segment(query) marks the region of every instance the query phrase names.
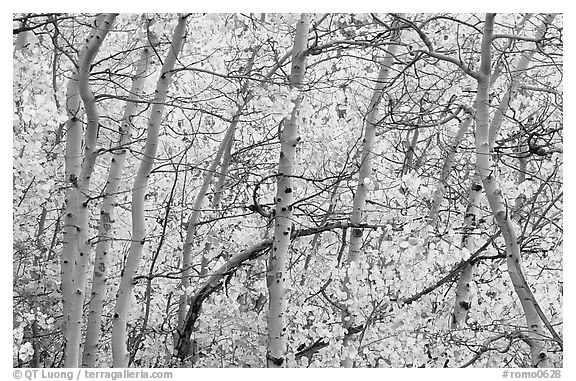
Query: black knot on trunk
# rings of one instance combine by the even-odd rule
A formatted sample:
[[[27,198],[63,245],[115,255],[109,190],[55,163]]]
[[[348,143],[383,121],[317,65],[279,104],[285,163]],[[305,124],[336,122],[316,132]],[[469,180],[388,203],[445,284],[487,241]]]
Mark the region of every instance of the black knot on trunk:
[[[272,356],[268,356],[268,358],[273,364],[277,366],[281,366],[283,364],[284,360],[284,357],[276,358]]]

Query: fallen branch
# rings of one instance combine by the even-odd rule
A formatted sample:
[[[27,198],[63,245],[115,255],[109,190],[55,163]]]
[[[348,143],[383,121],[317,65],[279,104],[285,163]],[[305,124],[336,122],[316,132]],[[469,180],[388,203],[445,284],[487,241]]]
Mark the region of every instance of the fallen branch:
[[[207,297],[220,288],[225,277],[232,274],[245,262],[258,258],[272,245],[273,239],[269,238],[258,243],[242,251],[227,262],[212,274],[196,292],[192,298],[184,324],[178,331],[179,335],[179,339],[176,346],[174,355],[183,361],[189,356],[190,340],[194,325],[200,315],[202,304]],[[378,225],[362,224],[353,224],[345,221],[325,225],[318,227],[296,230],[290,235],[292,239],[316,234],[321,232],[352,227],[362,229],[375,229],[382,226]]]
[[[472,264],[478,260],[478,256],[487,249],[487,248],[493,241],[496,238],[501,234],[499,229],[495,234],[490,237],[487,241],[466,260],[463,260],[459,263],[445,276],[434,284],[417,293],[416,294],[405,299],[400,300],[399,303],[401,306],[409,304],[417,300],[423,296],[428,294],[454,278],[464,269],[467,265]]]

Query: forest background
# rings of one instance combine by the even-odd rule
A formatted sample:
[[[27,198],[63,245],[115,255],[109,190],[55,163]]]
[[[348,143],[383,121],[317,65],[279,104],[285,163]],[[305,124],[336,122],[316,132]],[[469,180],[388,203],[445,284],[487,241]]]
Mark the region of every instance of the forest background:
[[[399,241],[395,242],[401,250],[406,249],[411,249],[411,246],[419,247],[420,243],[415,241],[415,239],[420,239],[417,237],[413,237],[412,231],[418,231],[418,228],[413,228],[413,230],[408,231],[404,231],[404,235],[400,237],[398,237]],[[427,191],[422,192],[420,189],[420,184],[416,184],[415,188],[413,183],[412,185],[410,182],[410,177],[404,177],[404,175],[400,176],[400,177],[402,181],[406,187],[413,186],[412,192],[413,191],[415,196],[419,196],[423,199],[425,200],[427,199],[431,201],[434,199],[428,195],[424,194]],[[313,344],[315,341],[317,337],[321,336],[322,333],[325,332],[326,327],[316,327],[314,330],[315,334],[312,335],[312,337],[305,338],[303,339],[303,343],[309,342],[307,343]],[[413,138],[414,135],[412,133],[411,135],[409,131],[408,132],[407,136],[401,133],[402,137],[398,136],[399,141],[408,141],[407,137]],[[404,150],[403,154],[399,154],[398,158],[401,160],[397,162],[399,163],[401,161],[405,162],[406,160],[406,152],[409,152]],[[239,284],[235,283],[235,279],[231,278],[233,279],[229,279],[230,284],[228,285],[232,285],[232,288],[237,286],[241,287]],[[169,41],[169,33],[171,33],[172,28],[166,28],[167,38],[166,36],[166,41]],[[244,206],[248,207],[255,204],[253,204],[249,202],[243,202]],[[339,115],[338,110],[334,110],[331,112],[336,112],[336,118],[341,119],[342,119]],[[289,25],[290,23],[286,21],[285,26],[292,29],[293,31],[293,25],[291,26]],[[390,26],[393,21],[393,19],[389,19],[385,21]],[[252,196],[251,192],[248,192],[247,200],[251,200]],[[432,183],[431,185],[430,183],[430,188],[434,188],[433,191],[437,185],[436,183]],[[361,129],[359,130],[354,130],[354,132],[358,135],[362,133]],[[377,70],[372,69],[373,76],[377,75]],[[259,295],[258,297],[254,297],[254,298],[253,302],[256,303],[258,301]],[[273,132],[274,130],[274,126],[269,126],[269,130]],[[368,191],[370,191],[374,192],[380,190],[378,189],[368,189]],[[361,150],[358,145],[354,149],[360,152]],[[410,169],[406,169],[407,175],[408,174],[413,171]],[[338,307],[332,306],[336,309],[335,310],[331,312],[334,313],[338,311]],[[287,40],[286,42],[286,46],[289,46],[293,41],[288,42]],[[372,310],[377,310],[377,309],[373,303],[372,304]],[[313,37],[312,37],[309,42],[308,47],[310,46],[310,43],[313,43]],[[386,362],[385,360],[391,361],[391,360],[387,358],[379,360]],[[350,139],[354,139],[358,140],[358,136],[354,137],[350,137]],[[354,155],[350,155],[352,161],[352,159],[356,159],[357,160],[359,158],[354,158]],[[311,137],[307,136],[304,139],[305,142]],[[403,242],[407,242],[410,246],[404,247],[402,246],[407,245]],[[430,362],[439,361],[443,361],[446,359],[442,360],[438,360],[438,358],[434,359],[436,360]],[[305,185],[300,185],[301,189],[305,189]],[[307,244],[309,244],[314,243],[308,239]],[[326,349],[319,348],[324,352],[321,353],[326,353]],[[369,91],[365,97],[366,97],[367,100],[369,97]],[[446,92],[442,92],[442,96],[446,96]],[[303,258],[307,258],[306,254],[302,254]],[[293,19],[291,23],[292,24],[295,24],[295,19]],[[388,241],[388,239],[386,238],[381,238],[385,241],[384,242]],[[263,217],[261,216],[253,215],[255,216],[254,217],[259,218]],[[341,280],[342,283],[346,283],[346,281],[342,279]],[[422,354],[426,356],[429,355],[425,352]],[[400,170],[401,168],[406,166],[404,165],[400,165]],[[355,193],[352,189],[351,195],[355,194]],[[258,293],[258,295],[265,294],[263,291],[262,293]],[[252,339],[248,340],[244,339],[248,342],[252,341]],[[355,185],[351,185],[352,188],[356,186],[357,186],[357,184]],[[399,183],[397,188],[401,189]],[[418,253],[411,253],[417,256]],[[439,110],[438,112],[440,116],[441,115],[442,115]],[[277,121],[274,121],[273,125],[275,125]],[[409,147],[409,143],[406,143],[407,147]],[[370,181],[368,181],[368,186],[370,186]],[[344,214],[350,214],[349,212],[345,212]],[[394,242],[394,238],[389,241]],[[422,313],[421,309],[420,311],[419,309],[418,313]],[[408,184],[405,183],[408,178]],[[352,201],[353,196],[349,201],[352,202]],[[241,340],[238,342],[241,342],[242,338],[241,338],[237,340]],[[297,18],[297,14],[293,16]],[[285,76],[289,76],[288,72]],[[360,160],[360,164],[364,161]],[[360,169],[361,165],[358,165],[359,169]],[[260,201],[259,201],[262,205],[264,203]],[[305,213],[305,215],[309,215],[309,213]],[[366,179],[366,176],[361,178]],[[432,358],[430,357],[429,357],[428,361]],[[350,23],[350,20],[346,21]],[[155,82],[152,79],[151,82]],[[362,107],[358,107],[359,110]],[[359,113],[363,113],[360,110]],[[424,142],[427,139],[423,139]],[[275,160],[271,160],[272,163]],[[420,163],[421,166],[424,163]],[[353,176],[353,173],[349,174]],[[263,192],[264,195],[267,192]],[[430,242],[426,242],[427,245]],[[313,258],[309,260],[313,261]],[[453,264],[457,262],[451,262]],[[330,300],[330,297],[326,298]],[[375,322],[378,319],[374,319]],[[300,356],[300,360],[302,357],[304,356]],[[281,91],[280,89],[280,95],[281,93],[282,89]],[[346,31],[346,28],[343,29]],[[274,185],[272,184],[267,184],[270,185]],[[370,86],[366,86],[367,88]],[[317,286],[321,286],[323,285],[319,285]],[[293,352],[297,352],[299,351],[295,351]],[[418,114],[417,112],[415,115]],[[448,113],[447,115],[444,116],[448,116]],[[304,261],[302,264],[305,263]],[[320,277],[323,279],[325,278]],[[556,148],[556,146],[553,147]],[[404,155],[404,157],[401,156]],[[218,243],[215,244],[218,245]],[[340,276],[342,276],[341,273]],[[325,279],[328,280],[328,278]],[[346,289],[345,292],[347,292]],[[336,315],[338,315],[337,312]],[[320,333],[317,332],[320,331]],[[344,92],[346,91],[345,89]],[[429,102],[432,103],[434,102]],[[280,112],[281,114],[281,109]],[[428,143],[431,144],[433,143]],[[396,170],[398,169],[397,167]],[[426,198],[429,197],[431,198]],[[212,244],[214,243],[213,241]],[[363,308],[366,306],[362,307]],[[435,357],[437,356],[432,356]]]

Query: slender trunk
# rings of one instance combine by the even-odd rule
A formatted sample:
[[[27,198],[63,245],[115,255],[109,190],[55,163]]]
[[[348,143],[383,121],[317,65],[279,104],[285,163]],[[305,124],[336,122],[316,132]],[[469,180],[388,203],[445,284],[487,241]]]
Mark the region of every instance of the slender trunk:
[[[446,159],[443,165],[436,189],[433,195],[433,201],[428,216],[428,220],[430,224],[434,224],[437,221],[439,209],[444,197],[449,176],[452,171],[455,161],[457,150],[469,128],[471,124],[473,117],[471,112],[467,110],[467,114],[466,115],[460,124],[456,136],[454,137],[446,155]]]
[[[181,286],[185,292],[180,298],[178,316],[178,326],[182,326],[186,317],[188,296],[186,291],[190,285],[190,279],[192,263],[191,251],[194,237],[195,236],[202,205],[204,201],[208,188],[226,150],[233,142],[234,136],[239,120],[248,101],[242,101],[238,106],[237,110],[218,149],[215,157],[205,174],[201,187],[196,197],[193,207],[193,211],[188,220],[187,232],[183,248],[183,254]],[[247,65],[244,73],[247,74],[251,71],[256,50]],[[248,88],[248,81],[246,81],[243,86],[240,93],[241,95],[246,93]],[[202,262],[203,269],[206,263],[205,255],[203,255]]]
[[[72,292],[72,280],[74,276],[74,257],[78,250],[78,214],[79,208],[78,179],[80,175],[82,132],[81,120],[83,116],[83,112],[78,87],[77,73],[73,73],[68,85],[66,107],[68,116],[66,138],[65,172],[67,187],[65,197],[65,216],[63,246],[61,256],[61,283],[64,325],[64,339],[67,343],[69,339],[67,328],[69,317]]]
[[[42,211],[38,223],[38,228],[36,236],[36,249],[38,250],[38,254],[34,256],[34,266],[37,268],[42,268],[41,264],[44,260],[43,255],[46,250],[44,246],[42,237],[43,237],[45,230],[45,225],[47,213],[46,205],[45,202],[42,206]],[[34,353],[30,365],[34,368],[38,368],[41,366],[40,359],[40,344],[38,324],[35,320],[31,326],[32,333],[31,338]],[[36,303],[36,298],[31,298],[31,306],[34,310]],[[42,276],[43,274],[38,273],[38,276]]]
[[[369,184],[372,182],[372,164],[373,148],[375,140],[375,131],[377,124],[380,120],[378,107],[384,95],[385,88],[397,49],[397,44],[400,40],[401,33],[397,30],[392,37],[392,43],[388,46],[387,53],[380,64],[380,68],[374,91],[368,108],[368,112],[364,129],[364,134],[359,173],[358,184],[353,200],[352,211],[350,218],[350,224],[360,224],[363,219],[363,214],[365,207]],[[349,241],[349,250],[347,258],[348,271],[359,262],[363,240],[362,237],[363,230],[359,228],[352,229]],[[345,348],[345,352],[342,357],[342,367],[353,367],[353,360],[351,356],[352,349],[350,348],[350,334],[345,334],[343,345]],[[347,330],[351,328],[354,322],[354,316],[350,311],[344,310],[342,314],[343,327]],[[347,295],[347,299],[351,302],[353,297],[352,292],[349,287],[350,281],[349,273],[344,280],[344,288]],[[396,19],[392,26],[397,26],[401,23]]]
[[[511,76],[510,83],[508,89],[502,98],[494,114],[489,130],[489,145],[491,152],[493,148],[505,115],[509,107],[510,101],[519,85],[519,79],[523,74],[535,54],[537,50],[537,46],[532,49],[523,51],[522,56],[516,66]],[[534,38],[539,41],[544,35],[548,27],[554,19],[556,15],[549,14],[539,27]]]
[[[472,306],[472,286],[476,268],[475,264],[467,264],[462,270],[459,277],[456,289],[454,308],[452,316],[451,325],[451,329],[460,329],[465,327],[469,311]],[[461,246],[471,252],[475,252],[474,236],[470,233],[477,227],[479,216],[479,207],[482,185],[475,181],[470,191],[469,198],[469,203],[465,214],[464,225],[464,229]],[[501,125],[510,97],[510,91],[508,91],[502,99],[493,119],[491,126],[491,131],[497,131]],[[443,197],[443,191],[440,197],[438,192],[441,188],[440,183],[434,196],[434,200],[430,215],[437,214],[438,208]],[[500,75],[502,66],[499,59],[494,72],[490,77],[488,86],[492,86]],[[532,15],[527,14],[518,26],[516,30],[518,32]],[[448,160],[453,161],[453,145],[448,154],[449,155],[442,172],[442,178],[444,175],[444,169],[448,163]],[[461,141],[464,135],[460,136],[464,131],[459,130],[458,134],[453,143]],[[511,39],[503,50],[506,51],[513,45]],[[494,140],[491,140],[491,149],[494,142]]]
[[[526,180],[527,160],[529,148],[527,143],[523,141],[523,137],[521,135],[519,138],[518,150],[517,154],[519,163],[518,172],[517,184],[520,185]],[[519,194],[515,200],[515,211],[518,215],[518,222],[521,227],[522,218],[520,216],[520,212],[524,203],[525,199],[524,194]]]
[[[192,305],[188,306],[188,311],[185,316],[185,320],[182,325],[179,326],[179,338],[176,342],[176,356],[182,360],[185,360],[188,356],[188,349],[191,348],[190,341],[190,336],[194,325],[189,323],[193,321],[198,317],[199,311],[193,303],[198,299],[198,292],[196,292],[194,297],[192,297]],[[215,193],[215,200],[219,200],[229,161],[229,151],[233,142],[231,139],[227,144],[228,144],[227,152],[224,157],[221,171]],[[277,60],[277,63],[270,69],[264,77],[264,79],[268,80],[281,68],[284,63],[293,53],[293,48]],[[253,99],[253,92],[246,95],[242,108],[244,107]],[[322,18],[315,23],[314,27],[317,27],[321,23],[324,18]],[[203,260],[202,268],[205,269],[207,265],[205,260]],[[256,54],[258,49],[254,49],[254,54]],[[205,270],[201,273],[204,275]],[[232,133],[231,138],[234,137]]]
[[[192,262],[191,250],[194,236],[195,236],[199,217],[204,199],[213,176],[220,162],[224,152],[226,143],[230,140],[236,128],[243,106],[240,106],[221,143],[218,149],[216,156],[207,170],[203,182],[197,195],[193,206],[193,210],[188,220],[187,232],[183,248],[183,258],[182,267],[181,286],[184,291],[180,298],[178,316],[178,326],[182,325],[186,317],[188,295],[187,297],[187,290],[190,285],[190,281]]]
[[[222,194],[230,162],[231,155],[231,151],[234,141],[234,131],[233,131],[224,148],[224,153],[222,159],[222,164],[219,173],[217,183],[215,187],[214,193],[211,205],[211,209],[215,211],[219,209]],[[212,249],[212,241],[208,241],[205,245],[202,256],[200,271],[200,277],[206,276],[208,269],[208,265],[209,261],[208,257]]]
[[[469,311],[472,305],[472,290],[473,280],[476,268],[475,264],[469,263],[461,271],[456,288],[455,303],[451,324],[451,329],[457,329],[465,327]],[[470,190],[468,205],[465,213],[464,224],[464,229],[461,244],[461,248],[465,248],[468,252],[473,253],[476,249],[475,235],[472,233],[478,226],[479,214],[480,210],[479,205],[482,193],[482,187],[478,181],[475,180]]]
[[[78,367],[80,358],[80,343],[85,290],[86,286],[86,271],[90,249],[86,242],[88,238],[88,198],[90,187],[90,180],[97,154],[96,147],[98,128],[98,112],[96,108],[96,103],[88,82],[90,74],[90,66],[117,15],[111,14],[107,16],[99,15],[96,19],[96,25],[80,52],[77,76],[77,90],[86,111],[87,122],[84,140],[84,155],[78,176],[74,179],[76,183],[74,189],[75,225],[74,250],[67,259],[72,265],[71,273],[69,278],[68,301],[65,305],[64,313],[66,324],[66,348],[64,354],[64,366],[68,368]]]
[[[310,253],[306,255],[306,257],[302,269],[302,273],[300,282],[300,286],[304,286],[306,279],[306,275],[308,272],[308,267],[310,263],[312,257],[316,254],[321,242],[322,233],[319,233],[314,236],[310,245]],[[321,220],[320,227],[326,224],[333,213],[336,205],[335,200],[337,192],[339,188],[339,184],[340,180],[334,185],[334,187],[330,199],[330,203],[328,209],[326,213]],[[343,231],[343,238],[345,233]]]
[[[493,73],[492,71],[490,81],[490,86],[493,86],[497,79],[502,73],[502,68],[508,66],[505,61],[507,55],[509,50],[516,41],[512,39],[509,39],[505,46],[500,50],[500,54],[498,58],[493,61],[495,61]],[[532,13],[526,13],[513,31],[518,35],[528,20],[532,17]]]
[[[99,344],[103,304],[106,291],[106,281],[108,261],[108,252],[111,239],[110,235],[114,221],[114,208],[116,204],[117,194],[120,187],[120,180],[124,167],[127,149],[123,148],[130,144],[131,137],[132,119],[137,109],[137,103],[127,100],[119,132],[119,149],[114,151],[101,207],[98,237],[93,275],[91,295],[82,363],[82,367],[94,367]],[[142,91],[151,52],[151,47],[147,44],[142,50],[139,60],[134,64],[135,68],[129,98],[135,100],[139,98]]]
[[[418,116],[417,125],[413,130],[408,130],[406,134],[406,145],[407,149],[404,161],[404,165],[402,171],[402,175],[408,174],[415,169],[414,162],[414,157],[416,148],[418,141],[420,130],[418,126],[422,123],[423,107],[423,100],[421,100],[420,105],[420,111]],[[413,132],[411,138],[410,136],[410,132]]]
[[[487,14],[485,22],[481,48],[481,59],[480,70],[478,74],[478,88],[476,102],[477,107],[476,118],[476,130],[477,170],[482,180],[490,207],[504,239],[506,246],[506,251],[508,272],[523,309],[525,316],[528,331],[526,335],[526,340],[530,348],[532,364],[536,367],[548,367],[548,357],[543,339],[542,321],[536,311],[535,306],[530,296],[530,291],[525,288],[523,281],[522,260],[516,232],[510,218],[494,176],[495,166],[490,153],[489,135],[490,123],[488,100],[491,60],[491,45],[493,36],[494,14]]]
[[[269,295],[269,308],[267,321],[268,333],[267,367],[284,367],[286,363],[286,347],[284,336],[285,290],[284,285],[286,277],[286,264],[290,242],[290,235],[292,228],[292,205],[294,198],[293,174],[296,155],[296,148],[300,140],[298,135],[299,119],[299,110],[303,95],[299,94],[294,102],[295,104],[289,119],[285,119],[284,127],[280,135],[281,150],[279,161],[275,215],[275,225],[273,243],[268,263],[267,278],[267,284]],[[290,86],[297,89],[301,89],[306,68],[305,64],[309,23],[309,15],[302,14],[300,20],[297,24],[293,52],[290,79]]]
[[[162,67],[160,76],[158,80],[153,103],[149,119],[146,142],[143,157],[133,185],[132,196],[132,240],[118,291],[113,319],[112,346],[114,367],[127,367],[129,359],[127,344],[127,315],[131,305],[132,293],[134,286],[134,277],[136,276],[146,238],[146,225],[144,213],[145,199],[149,176],[155,160],[158,142],[159,129],[169,86],[171,82],[172,72],[178,55],[183,45],[185,37],[187,16],[183,15],[179,17],[178,23],[174,31],[172,41]]]

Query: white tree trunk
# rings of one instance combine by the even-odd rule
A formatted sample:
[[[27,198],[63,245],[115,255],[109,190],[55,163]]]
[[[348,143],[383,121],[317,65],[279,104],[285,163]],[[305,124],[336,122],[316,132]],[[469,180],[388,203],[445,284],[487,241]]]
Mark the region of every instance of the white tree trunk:
[[[136,114],[137,104],[133,100],[137,100],[142,92],[151,53],[151,47],[147,44],[143,47],[140,57],[134,64],[134,75],[131,88],[128,96],[130,100],[126,102],[119,133],[118,149],[113,152],[108,178],[101,207],[100,216],[98,238],[92,282],[92,287],[82,362],[82,367],[94,367],[99,344],[101,325],[103,304],[106,292],[106,281],[108,261],[108,252],[111,239],[110,235],[114,221],[114,210],[120,185],[120,180],[124,167],[126,157],[127,147],[131,140],[132,117]]]
[[[72,280],[74,276],[74,261],[75,255],[78,251],[78,218],[79,208],[78,179],[80,175],[81,165],[81,158],[82,130],[81,121],[83,117],[83,111],[78,86],[77,74],[75,72],[69,81],[67,88],[67,97],[66,106],[68,117],[66,136],[65,172],[67,187],[65,198],[65,216],[63,246],[60,259],[61,265],[61,283],[64,324],[64,341],[69,342],[67,327],[69,323],[70,306],[73,288]]]
[[[464,328],[472,303],[473,280],[476,268],[475,264],[467,264],[460,274],[457,285],[456,290],[454,310],[452,315],[451,328],[454,329]],[[474,231],[478,226],[479,214],[480,211],[479,207],[482,193],[482,186],[475,180],[470,190],[468,205],[465,213],[464,222],[464,229],[461,243],[461,247],[467,249],[469,253],[473,253],[477,246]]]
[[[523,74],[538,49],[535,45],[534,47],[535,48],[523,51],[522,55],[511,75],[510,82],[508,89],[502,98],[496,110],[495,110],[489,130],[489,148],[492,151],[506,112],[509,108],[510,101],[519,85],[519,79]],[[540,25],[534,38],[539,41],[546,32],[549,24],[550,25],[553,21],[556,15],[548,14],[542,24]]]
[[[143,247],[146,242],[146,225],[144,213],[145,199],[149,176],[154,163],[157,150],[159,129],[169,86],[171,82],[172,72],[178,55],[183,45],[186,33],[186,24],[187,16],[183,15],[179,17],[178,23],[174,31],[172,41],[162,67],[160,76],[158,80],[149,120],[145,148],[142,160],[134,182],[132,193],[132,240],[118,291],[113,319],[112,346],[114,367],[127,367],[129,358],[127,343],[127,314],[132,305],[132,293],[134,286],[134,281],[142,255]]]
[[[294,197],[293,179],[296,149],[300,139],[298,135],[299,113],[302,96],[298,95],[290,118],[285,120],[283,129],[280,135],[281,149],[279,161],[275,215],[275,226],[273,244],[268,262],[267,281],[269,296],[269,306],[267,322],[268,330],[268,344],[267,367],[284,367],[286,363],[286,347],[284,336],[285,291],[286,265],[292,227],[292,205]],[[302,14],[300,20],[297,24],[293,50],[290,83],[292,88],[301,89],[306,68],[305,64],[308,33],[310,23],[308,15]]]
[[[363,213],[365,208],[368,191],[368,186],[372,181],[372,174],[373,148],[375,140],[375,130],[380,119],[378,107],[384,95],[384,92],[397,49],[397,44],[400,40],[401,31],[397,31],[393,34],[392,43],[388,47],[386,55],[380,63],[380,68],[374,91],[368,108],[368,112],[364,129],[364,133],[357,189],[354,195],[350,223],[355,225],[363,222]],[[362,238],[363,232],[361,228],[353,228],[351,232],[347,259],[348,271],[352,264],[358,262],[360,257],[363,239]],[[343,323],[343,327],[347,330],[351,328],[354,322],[354,316],[347,310],[342,312]],[[351,303],[354,296],[349,288],[350,277],[347,275],[344,281],[344,289],[347,294],[348,301]],[[353,367],[353,361],[351,357],[345,353],[342,359],[342,367]],[[343,343],[346,351],[351,351],[350,347],[350,337],[346,334]],[[397,27],[400,23],[396,20],[392,25]]]
[[[478,88],[476,102],[477,109],[476,116],[476,150],[477,170],[482,180],[491,210],[505,240],[508,272],[523,309],[527,325],[526,340],[530,348],[532,364],[537,367],[548,367],[548,357],[543,336],[542,322],[522,281],[524,277],[522,271],[522,259],[516,233],[509,217],[508,211],[502,199],[501,191],[498,187],[494,174],[496,169],[490,153],[489,122],[490,118],[489,113],[488,100],[491,60],[491,47],[495,14],[486,14],[481,50],[480,72],[478,74]]]
[[[90,66],[110,28],[117,14],[110,14],[97,16],[96,26],[82,49],[80,53],[78,67],[78,90],[86,111],[87,123],[84,141],[84,155],[78,180],[77,193],[77,211],[76,230],[77,250],[73,255],[73,274],[71,279],[70,300],[68,307],[68,316],[64,319],[67,323],[66,330],[66,345],[64,361],[65,367],[79,367],[81,332],[87,273],[91,248],[87,242],[89,229],[88,222],[89,211],[88,207],[90,187],[90,180],[98,153],[96,148],[99,118],[94,96],[89,85]]]

